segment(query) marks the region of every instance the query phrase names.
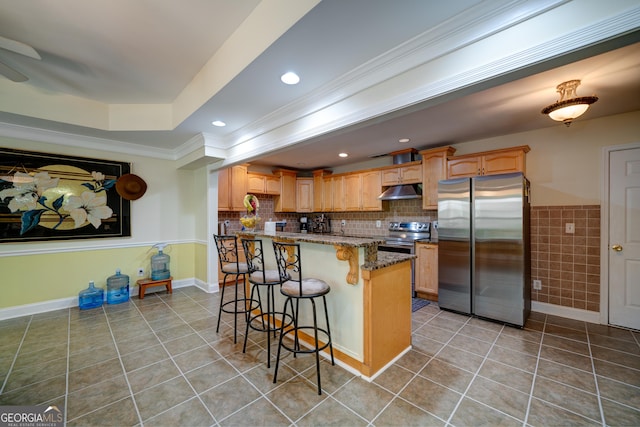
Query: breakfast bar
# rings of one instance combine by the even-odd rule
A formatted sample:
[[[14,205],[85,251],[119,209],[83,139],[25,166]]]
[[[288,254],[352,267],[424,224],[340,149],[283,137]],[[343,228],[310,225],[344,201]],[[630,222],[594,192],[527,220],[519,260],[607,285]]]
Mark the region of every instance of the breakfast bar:
[[[367,379],[372,379],[383,371],[385,367],[409,350],[411,345],[411,260],[415,255],[377,252],[377,248],[384,240],[364,237],[350,237],[339,235],[292,233],[281,232],[267,234],[262,231],[243,231],[238,233],[239,238],[259,238],[263,240],[266,268],[275,268],[275,257],[271,249],[272,241],[300,243],[302,257],[302,269],[304,277],[314,277],[326,281],[332,288],[327,300],[335,357],[337,361],[359,372]],[[276,295],[276,304],[284,304],[284,298],[280,295]]]

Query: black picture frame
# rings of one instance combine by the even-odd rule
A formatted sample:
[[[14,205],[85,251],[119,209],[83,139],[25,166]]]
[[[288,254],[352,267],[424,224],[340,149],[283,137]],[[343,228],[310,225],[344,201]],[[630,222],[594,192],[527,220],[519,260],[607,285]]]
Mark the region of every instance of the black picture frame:
[[[130,201],[122,198],[116,191],[115,184],[119,176],[130,173],[131,163],[80,157],[0,148],[0,243],[123,237],[131,237]]]

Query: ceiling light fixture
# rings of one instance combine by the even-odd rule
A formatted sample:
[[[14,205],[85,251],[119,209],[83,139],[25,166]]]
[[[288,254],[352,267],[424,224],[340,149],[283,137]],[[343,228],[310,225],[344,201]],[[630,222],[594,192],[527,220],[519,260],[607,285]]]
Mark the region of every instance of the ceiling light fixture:
[[[560,98],[557,102],[546,107],[540,113],[548,115],[552,119],[558,121],[562,121],[566,126],[570,126],[571,122],[576,118],[580,116],[587,111],[589,105],[594,103],[598,100],[597,96],[578,97],[575,92],[581,81],[579,80],[570,80],[560,84],[555,88],[560,95]]]
[[[408,138],[402,138],[397,141],[400,143],[407,143],[411,140]]]
[[[340,154],[339,152],[339,157],[344,158],[348,157],[348,153],[342,152]]]
[[[214,121],[213,120],[212,125],[213,125],[217,127],[222,127],[226,126],[226,123],[222,121],[218,120]]]
[[[286,84],[291,85],[299,84],[300,78],[296,73],[292,72],[287,72],[281,76],[281,81]]]

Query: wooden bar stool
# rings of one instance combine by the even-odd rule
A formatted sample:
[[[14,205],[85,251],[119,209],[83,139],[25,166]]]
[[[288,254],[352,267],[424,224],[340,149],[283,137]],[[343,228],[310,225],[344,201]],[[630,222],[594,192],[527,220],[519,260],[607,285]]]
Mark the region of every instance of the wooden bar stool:
[[[275,300],[274,289],[282,284],[278,269],[272,270],[265,269],[263,247],[263,243],[261,239],[241,239],[246,258],[248,267],[248,279],[252,286],[252,293],[260,294],[260,287],[265,288],[266,298],[266,310],[261,310],[258,314],[252,313],[247,323],[243,349],[243,353],[245,352],[250,328],[256,331],[267,333],[267,367],[270,368],[271,333],[276,337],[276,333],[279,329],[276,325],[276,318],[278,315],[287,319],[289,326],[293,320],[290,315],[275,310]]]
[[[321,389],[319,353],[329,346],[331,358],[331,364],[335,366],[326,300],[325,296],[330,292],[330,287],[324,280],[303,277],[301,263],[300,245],[295,243],[287,243],[273,242],[274,251],[279,273],[282,283],[280,293],[286,297],[283,312],[287,314],[287,308],[291,308],[291,315],[293,319],[293,325],[286,326],[283,316],[281,327],[273,382],[276,384],[281,350],[283,348],[293,353],[294,357],[299,353],[315,353],[317,377],[318,395],[322,394]],[[300,313],[299,309],[300,301],[307,301],[311,302],[313,318],[313,325],[299,325]],[[324,328],[318,328],[315,299],[322,297],[326,324]],[[304,331],[312,331],[313,335],[303,334],[312,339],[313,348],[305,349],[300,348],[300,334]],[[288,335],[293,335],[293,344],[289,345],[282,340]],[[319,339],[319,332],[323,335],[327,342],[321,343]]]
[[[214,235],[218,253],[220,268],[224,275],[220,299],[220,304],[218,316],[216,332],[219,332],[220,322],[222,313],[234,314],[234,343],[237,343],[237,318],[239,314],[245,315],[245,321],[249,322],[249,315],[251,311],[261,307],[260,301],[255,299],[252,289],[249,299],[246,296],[246,289],[243,290],[243,295],[241,298],[238,293],[238,284],[240,276],[246,277],[248,273],[248,267],[246,263],[239,260],[238,253],[237,237],[234,235],[225,235],[227,236]],[[235,293],[234,298],[228,301],[224,302],[226,283],[228,276],[234,276],[235,282]],[[244,288],[245,284],[244,279],[241,285]]]

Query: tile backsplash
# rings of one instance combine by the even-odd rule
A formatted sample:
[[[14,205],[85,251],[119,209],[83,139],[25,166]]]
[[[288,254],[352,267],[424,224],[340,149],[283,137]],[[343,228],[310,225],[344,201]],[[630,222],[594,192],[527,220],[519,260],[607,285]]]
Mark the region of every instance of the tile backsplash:
[[[584,205],[582,206],[536,206],[531,209],[531,250],[532,280],[542,280],[542,290],[538,291],[532,289],[532,300],[536,301],[598,312],[600,307],[600,205]],[[574,233],[566,233],[566,224],[574,224]]]
[[[531,254],[532,280],[542,280],[542,290],[538,291],[532,289],[532,300],[557,305],[598,312],[600,303],[600,205],[588,205],[586,206],[536,206],[531,208]],[[326,213],[331,220],[332,232],[341,232],[341,219],[347,221],[343,231],[346,235],[369,236],[386,236],[389,221],[437,221],[437,211],[424,211],[420,199],[410,199],[383,202],[383,211],[371,212],[346,212]],[[299,219],[303,214],[274,212],[274,196],[259,196],[260,203],[259,214],[263,222],[270,219],[287,221],[285,232],[299,232]],[[240,231],[239,217],[245,212],[219,212],[219,221],[230,220],[229,232]],[[565,233],[565,226],[568,222],[576,226],[573,234]],[[318,214],[307,214],[310,220]],[[381,221],[381,228],[376,227],[376,221]]]
[[[374,212],[330,212],[326,214],[331,220],[331,232],[341,233],[341,220],[345,220],[344,234],[362,236],[387,236],[388,223],[392,221],[435,221],[437,217],[437,211],[428,211],[422,210],[422,199],[407,199],[409,200],[387,201],[383,202],[383,210]],[[258,211],[263,223],[271,218],[273,220],[287,220],[286,232],[299,232],[299,218],[306,215],[293,213],[274,213],[274,196],[262,195],[258,196],[260,204]],[[239,231],[241,227],[239,219],[245,212],[219,212],[219,221],[230,220],[229,232]],[[311,213],[307,215],[310,220],[320,213]],[[381,228],[376,227],[377,220],[381,222]]]

